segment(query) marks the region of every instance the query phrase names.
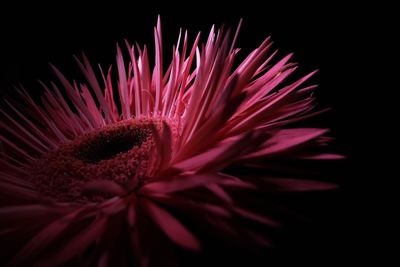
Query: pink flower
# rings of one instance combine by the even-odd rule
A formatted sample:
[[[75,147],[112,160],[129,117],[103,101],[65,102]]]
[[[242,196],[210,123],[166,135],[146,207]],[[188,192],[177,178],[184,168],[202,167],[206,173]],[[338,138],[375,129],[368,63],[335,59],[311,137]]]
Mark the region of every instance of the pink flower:
[[[233,63],[240,49],[234,48],[237,32],[231,43],[230,32],[211,30],[206,43],[201,45],[199,34],[190,48],[187,33],[181,34],[172,52],[172,60],[168,68],[164,69],[160,21],[154,30],[155,44],[155,68],[150,68],[147,48],[126,44],[129,55],[129,63],[117,46],[117,78],[113,77],[113,68],[96,73],[86,57],[76,59],[88,83],[70,82],[57,68],[52,67],[64,89],[55,83],[42,84],[45,91],[40,105],[23,89],[18,89],[23,100],[16,103],[6,101],[6,107],[1,110],[3,133],[1,139],[2,150],[0,180],[0,226],[1,262],[16,266],[57,266],[65,264],[86,264],[90,266],[118,266],[123,263],[147,266],[155,263],[158,252],[151,248],[154,243],[164,252],[173,244],[186,250],[201,251],[203,242],[195,229],[202,228],[216,235],[236,238],[254,245],[269,246],[269,239],[241,222],[252,221],[272,228],[279,225],[272,217],[256,212],[247,206],[244,197],[236,197],[238,192],[271,192],[311,190],[333,188],[330,184],[287,177],[268,176],[254,172],[231,172],[232,168],[267,170],[278,161],[289,159],[316,160],[335,159],[341,156],[323,153],[320,147],[328,141],[327,129],[309,128],[291,128],[290,124],[322,112],[314,111],[313,86],[302,86],[315,72],[288,83],[288,79],[298,67],[290,62],[291,54],[275,62],[269,37],[237,66]]]

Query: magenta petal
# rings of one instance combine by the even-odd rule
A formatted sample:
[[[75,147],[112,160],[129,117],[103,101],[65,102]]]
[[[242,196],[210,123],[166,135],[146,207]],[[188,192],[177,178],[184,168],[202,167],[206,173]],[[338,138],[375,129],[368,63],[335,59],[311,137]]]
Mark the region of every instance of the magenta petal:
[[[127,220],[130,227],[133,227],[135,225],[137,218],[137,213],[136,208],[134,204],[132,204],[127,207]]]
[[[198,174],[200,175],[184,176],[180,177],[170,180],[166,181],[162,181],[150,183],[142,187],[140,191],[141,194],[164,193],[170,193],[189,189],[200,186],[204,186],[208,184],[217,182],[224,178],[216,174]]]
[[[245,218],[258,222],[264,224],[275,227],[279,227],[281,225],[278,223],[274,220],[268,217],[252,212],[251,211],[240,208],[234,208],[234,211]]]
[[[204,212],[223,217],[231,217],[232,213],[228,209],[223,202],[222,206],[215,205],[207,202],[192,201],[188,201],[188,199],[184,197],[180,197],[176,195],[171,196],[169,195],[164,195],[158,194],[160,195],[151,195],[152,199],[154,199],[167,205],[170,207],[176,208],[185,211],[191,210],[189,211],[201,210],[199,211],[202,215]]]
[[[74,236],[62,246],[62,249],[58,250],[54,255],[50,255],[37,265],[40,266],[59,266],[65,263],[70,259],[77,256],[81,253],[100,236],[106,225],[107,221],[106,216],[101,218],[96,218],[93,223],[88,226],[78,234]]]
[[[220,186],[219,185],[214,183],[215,184],[209,184],[206,186],[208,190],[210,190],[212,193],[225,202],[229,204],[233,204],[233,200],[229,194]]]
[[[334,154],[323,153],[321,154],[306,156],[301,157],[302,159],[317,160],[340,160],[345,158],[346,157],[342,155]]]
[[[184,248],[189,250],[198,251],[201,249],[201,245],[197,239],[187,228],[168,212],[164,209],[153,203],[149,201],[143,201],[146,205],[147,211],[165,234],[174,242],[178,245]]]
[[[14,201],[18,200],[25,201],[29,201],[36,200],[38,197],[38,193],[28,188],[20,186],[5,182],[0,181],[0,199],[5,198],[9,198]]]
[[[270,185],[271,185],[275,186],[273,190],[277,192],[288,191],[302,191],[325,190],[329,190],[336,189],[338,186],[334,184],[326,182],[322,182],[310,180],[297,179],[283,178],[261,178],[262,180]]]
[[[7,222],[22,221],[30,220],[36,217],[42,217],[48,215],[52,210],[52,209],[43,205],[35,204],[29,204],[31,205],[9,206],[0,208],[0,222],[7,221]]]
[[[82,186],[82,191],[86,193],[95,194],[107,194],[116,195],[118,196],[126,194],[126,192],[121,186],[116,183],[112,181],[104,180],[95,180],[97,181],[92,181],[87,183]]]
[[[257,233],[251,230],[245,230],[246,235],[247,235],[255,242],[261,245],[261,246],[268,247],[272,247],[271,241],[267,239],[266,238],[261,236]]]
[[[50,224],[44,228],[28,242],[25,245],[18,253],[15,257],[15,261],[23,260],[27,258],[42,252],[49,245],[62,235],[66,228],[72,223],[76,223],[74,220],[79,211],[77,211],[58,219]]]

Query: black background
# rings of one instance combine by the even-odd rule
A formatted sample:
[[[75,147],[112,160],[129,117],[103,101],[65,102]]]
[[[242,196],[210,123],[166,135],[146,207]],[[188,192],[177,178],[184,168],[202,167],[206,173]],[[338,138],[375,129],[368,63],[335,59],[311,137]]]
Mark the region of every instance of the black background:
[[[96,3],[90,6],[70,3],[64,4],[58,3],[29,6],[23,4],[1,9],[1,64],[0,80],[2,97],[13,95],[13,84],[21,83],[32,92],[41,92],[36,79],[47,81],[55,79],[48,66],[49,62],[55,64],[70,78],[76,77],[78,72],[72,56],[84,50],[92,61],[107,66],[115,62],[115,44],[126,39],[141,44],[153,42],[153,27],[159,13],[162,19],[164,47],[168,50],[176,41],[180,27],[188,29],[193,39],[196,31],[202,31],[205,38],[212,24],[220,25],[224,23],[235,26],[241,17],[244,21],[238,43],[246,54],[270,34],[281,56],[291,52],[295,53],[294,59],[299,62],[303,73],[317,69],[321,70],[312,80],[320,85],[317,95],[322,107],[331,107],[332,111],[320,118],[321,126],[330,127],[337,140],[331,148],[346,154],[348,159],[334,167],[341,189],[332,193],[300,196],[295,200],[297,208],[312,219],[311,223],[288,227],[287,232],[271,257],[281,265],[289,263],[342,266],[349,263],[356,264],[371,257],[365,250],[372,234],[365,224],[368,219],[365,212],[365,184],[369,182],[358,170],[362,162],[364,136],[360,138],[360,129],[366,125],[361,110],[364,95],[372,94],[370,89],[360,82],[367,74],[361,71],[368,48],[373,18],[378,13],[362,5],[349,6],[343,3],[320,4],[260,3],[245,1],[236,3],[198,2],[159,4],[150,2],[140,3],[133,1],[129,5],[115,2]]]

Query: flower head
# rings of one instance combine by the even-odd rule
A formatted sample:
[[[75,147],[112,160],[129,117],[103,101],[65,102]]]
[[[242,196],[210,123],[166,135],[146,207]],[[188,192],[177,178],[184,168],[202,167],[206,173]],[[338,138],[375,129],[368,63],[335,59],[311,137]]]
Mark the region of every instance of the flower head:
[[[336,159],[337,155],[323,153],[320,147],[329,140],[324,135],[327,129],[309,128],[291,128],[290,124],[317,114],[312,93],[315,86],[302,86],[315,72],[288,83],[288,78],[298,67],[290,62],[291,54],[275,62],[269,37],[237,66],[234,61],[240,50],[234,47],[237,32],[232,41],[230,32],[211,29],[206,43],[201,45],[199,34],[190,47],[187,33],[180,34],[168,68],[164,69],[160,21],[154,30],[155,44],[155,61],[152,70],[147,48],[126,44],[130,59],[123,58],[121,49],[117,46],[116,69],[117,77],[113,77],[113,69],[96,73],[84,54],[77,62],[86,78],[87,83],[71,82],[56,68],[52,67],[63,88],[56,83],[42,84],[45,92],[40,105],[23,89],[18,89],[22,99],[18,104],[6,101],[6,107],[1,110],[3,133],[1,137],[2,151],[0,181],[0,243],[12,240],[15,245],[11,245],[0,254],[10,265],[55,266],[85,262],[90,266],[116,266],[114,262],[133,263],[144,266],[153,264],[156,252],[148,244],[159,242],[160,249],[167,249],[172,244],[187,250],[198,251],[202,249],[201,237],[187,221],[228,237],[235,237],[240,231],[240,239],[255,245],[269,245],[268,237],[257,233],[241,221],[251,221],[274,228],[279,224],[271,217],[252,211],[236,193],[243,192],[327,189],[332,185],[319,182],[260,175],[255,172],[231,172],[231,168],[268,169],[277,161],[288,159]]]

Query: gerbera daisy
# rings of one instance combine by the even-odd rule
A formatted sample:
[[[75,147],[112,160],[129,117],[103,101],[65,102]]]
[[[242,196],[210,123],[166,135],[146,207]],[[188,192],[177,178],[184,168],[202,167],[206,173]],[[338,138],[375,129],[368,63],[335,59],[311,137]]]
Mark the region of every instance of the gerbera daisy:
[[[315,72],[296,80],[287,81],[297,68],[296,64],[290,62],[291,54],[275,61],[276,52],[271,53],[271,42],[268,38],[239,64],[233,62],[239,51],[235,46],[238,30],[232,36],[229,31],[211,29],[206,44],[200,44],[200,33],[190,48],[187,32],[180,34],[168,68],[164,69],[161,28],[159,19],[154,31],[155,45],[155,63],[151,69],[147,46],[125,44],[130,57],[124,58],[122,50],[117,45],[116,78],[112,68],[96,72],[86,57],[75,58],[88,82],[70,82],[56,67],[52,67],[60,83],[41,83],[45,91],[40,104],[22,88],[17,89],[22,98],[19,102],[6,101],[1,111],[2,117],[0,191],[0,222],[1,262],[16,266],[52,266],[85,264],[89,266],[124,266],[129,263],[144,266],[160,263],[156,255],[177,248],[201,252],[203,245],[200,228],[229,241],[237,239],[247,244],[266,246],[270,244],[268,237],[256,231],[245,223],[251,221],[271,228],[279,225],[272,217],[256,212],[245,205],[245,199],[236,196],[238,192],[267,192],[332,188],[330,184],[275,175],[265,176],[252,172],[232,172],[232,168],[267,169],[277,162],[287,159],[317,160],[338,158],[338,155],[324,153],[319,148],[327,142],[327,129],[311,128],[291,128],[290,124],[322,112],[314,111],[313,86],[302,86]],[[165,266],[169,260],[164,258],[161,265]]]

